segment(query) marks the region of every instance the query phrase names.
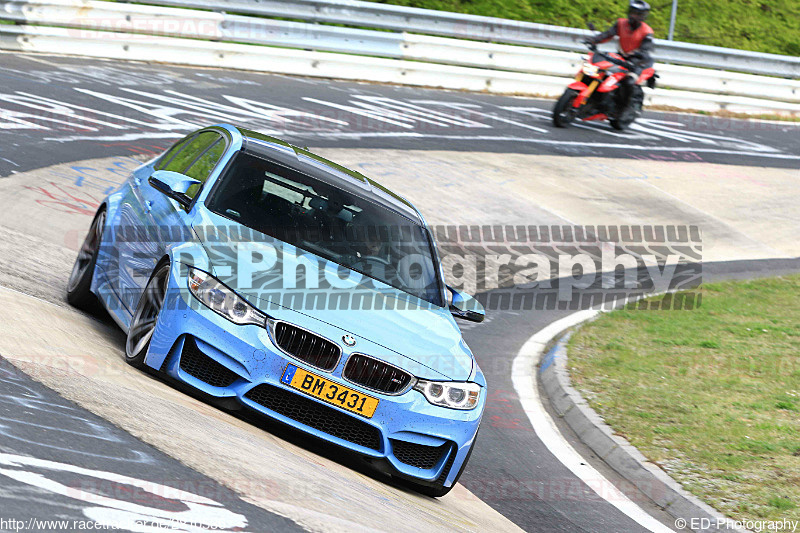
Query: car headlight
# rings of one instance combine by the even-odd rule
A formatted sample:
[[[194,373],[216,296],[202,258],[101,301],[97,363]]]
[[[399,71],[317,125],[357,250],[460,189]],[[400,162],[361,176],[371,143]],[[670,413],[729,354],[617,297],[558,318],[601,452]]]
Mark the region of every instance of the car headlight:
[[[191,293],[202,303],[210,309],[233,323],[240,325],[251,324],[265,326],[266,315],[254,307],[214,277],[202,271],[190,267],[188,278],[188,287]]]
[[[454,409],[467,410],[473,409],[477,406],[480,395],[481,386],[475,383],[463,382],[446,382],[430,381],[419,379],[416,383],[413,388],[422,393],[431,404]]]
[[[588,76],[593,77],[597,76],[599,69],[596,65],[588,62],[584,62],[582,69],[583,73]]]

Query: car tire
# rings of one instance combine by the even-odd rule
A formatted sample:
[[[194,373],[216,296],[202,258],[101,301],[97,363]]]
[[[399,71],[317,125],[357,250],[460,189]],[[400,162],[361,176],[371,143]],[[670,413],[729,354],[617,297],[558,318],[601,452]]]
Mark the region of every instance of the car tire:
[[[96,214],[89,229],[76,259],[68,281],[66,299],[69,304],[80,309],[91,312],[97,311],[98,306],[97,298],[91,291],[91,284],[102,241],[102,237],[106,218],[106,208],[101,208]]]
[[[578,95],[578,91],[571,89],[566,89],[554,106],[552,119],[554,126],[561,128],[567,127],[577,116],[577,111],[571,108],[574,100]]]
[[[146,357],[154,330],[166,296],[166,292],[169,280],[170,263],[165,261],[157,266],[151,275],[139,300],[128,330],[126,344],[126,362],[137,368],[144,368]]]

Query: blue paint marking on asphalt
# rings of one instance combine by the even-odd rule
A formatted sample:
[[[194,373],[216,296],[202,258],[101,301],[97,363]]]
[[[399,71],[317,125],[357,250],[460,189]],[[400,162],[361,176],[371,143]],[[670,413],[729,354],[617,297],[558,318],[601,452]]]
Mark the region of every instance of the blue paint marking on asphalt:
[[[281,379],[284,384],[288,385],[290,384],[297,369],[297,367],[291,364],[286,366],[287,367]]]
[[[547,353],[541,364],[540,368],[540,372],[544,372],[554,361],[556,356],[556,352],[561,345],[561,341],[557,342]]]

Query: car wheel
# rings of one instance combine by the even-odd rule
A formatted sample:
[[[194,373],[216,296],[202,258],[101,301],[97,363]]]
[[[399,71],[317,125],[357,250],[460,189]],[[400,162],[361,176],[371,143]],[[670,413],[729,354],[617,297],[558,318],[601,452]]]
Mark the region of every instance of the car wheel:
[[[97,298],[91,291],[91,284],[95,267],[99,253],[106,216],[106,212],[103,208],[96,215],[81,247],[75,262],[67,284],[67,302],[74,307],[93,312],[97,306]]]
[[[571,89],[566,89],[554,106],[552,119],[555,126],[560,128],[567,127],[577,116],[578,110],[573,107],[573,102],[578,95],[578,91]]]
[[[156,325],[157,320],[164,303],[169,278],[170,264],[166,262],[156,268],[150,278],[141,296],[129,328],[126,343],[126,361],[134,367],[143,368],[145,359]]]

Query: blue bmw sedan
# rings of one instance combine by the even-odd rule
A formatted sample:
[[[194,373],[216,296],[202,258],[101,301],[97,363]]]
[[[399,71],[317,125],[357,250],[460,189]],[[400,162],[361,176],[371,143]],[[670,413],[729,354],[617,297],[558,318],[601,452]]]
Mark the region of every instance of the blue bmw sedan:
[[[361,455],[390,475],[410,482],[421,493],[439,498],[451,490],[466,466],[477,435],[486,399],[486,382],[454,319],[483,321],[484,309],[470,296],[447,286],[431,230],[412,204],[367,177],[275,138],[229,125],[215,125],[190,134],[156,158],[137,168],[121,187],[103,200],[82,246],[69,279],[67,297],[70,304],[87,310],[100,303],[127,334],[126,361],[136,367],[159,372],[238,408],[248,409]]]

